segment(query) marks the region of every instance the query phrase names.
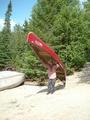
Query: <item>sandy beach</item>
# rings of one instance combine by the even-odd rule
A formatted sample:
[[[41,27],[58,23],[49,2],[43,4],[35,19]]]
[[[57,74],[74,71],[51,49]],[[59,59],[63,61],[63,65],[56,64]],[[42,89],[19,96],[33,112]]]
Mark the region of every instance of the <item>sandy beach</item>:
[[[47,95],[47,86],[41,86],[43,87],[38,86],[28,85],[23,85],[15,88],[2,91],[0,91],[0,120],[90,120],[90,84],[86,82],[81,82],[81,80],[82,72],[78,72],[73,75],[67,77],[67,83],[65,88],[62,88],[62,86],[58,84],[56,84],[56,90],[54,94],[51,94]]]

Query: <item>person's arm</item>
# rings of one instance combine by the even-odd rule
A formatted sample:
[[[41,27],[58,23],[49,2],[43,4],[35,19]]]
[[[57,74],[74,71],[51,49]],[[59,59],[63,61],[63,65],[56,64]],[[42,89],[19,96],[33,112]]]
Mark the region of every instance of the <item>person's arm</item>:
[[[56,64],[57,69],[59,66],[59,64]]]
[[[53,67],[55,67],[56,70],[59,66],[59,64],[57,64]]]

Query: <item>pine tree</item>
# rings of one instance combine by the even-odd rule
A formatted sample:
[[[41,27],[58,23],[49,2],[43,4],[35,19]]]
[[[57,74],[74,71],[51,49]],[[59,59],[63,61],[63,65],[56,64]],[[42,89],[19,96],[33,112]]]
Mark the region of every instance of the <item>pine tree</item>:
[[[10,25],[11,27],[10,23],[10,19],[12,11],[12,5],[11,0],[8,5],[7,10],[5,14],[5,18],[4,27],[1,34],[0,45],[0,62],[1,66],[0,64],[1,68],[7,66],[9,64],[10,58],[10,51],[9,46],[10,42],[11,32]]]
[[[12,39],[9,46],[10,46],[10,49],[12,53],[11,58],[11,66],[16,69],[21,69],[21,67],[23,63],[24,56],[23,55],[26,49],[25,46],[26,48],[25,44],[26,40],[25,42],[25,35],[23,31],[23,27],[22,27],[19,25],[15,25],[14,30],[14,32],[12,32],[12,36],[11,37]]]
[[[29,30],[29,25],[27,24],[29,24],[27,20],[25,20],[23,26],[23,30],[26,35],[28,34]]]
[[[85,36],[84,35],[84,30],[86,30],[86,29],[83,23],[83,16],[80,8],[79,1],[80,0],[57,0],[53,1],[49,0],[38,0],[37,3],[37,4],[34,8],[32,14],[32,18],[30,22],[30,30],[34,31],[40,37],[51,47],[52,47],[63,60],[67,65],[67,66],[71,68],[72,67],[78,68],[82,66],[83,65],[85,61],[84,57],[84,43],[86,40]],[[71,49],[74,47],[75,47],[75,49]],[[78,45],[79,43],[80,45],[80,46]],[[77,56],[80,55],[80,57]],[[77,47],[78,49],[76,49]],[[77,50],[79,49],[79,51]]]
[[[11,27],[10,23],[10,19],[12,11],[12,4],[11,0],[10,1],[8,5],[7,12],[6,10],[5,16],[4,29],[2,29],[9,33],[11,32],[10,26]]]
[[[88,1],[84,3],[84,20],[86,28],[85,34],[86,36],[86,55],[87,61],[90,61],[90,0],[86,0]]]
[[[48,41],[49,44],[51,42],[49,42],[52,38],[53,40],[53,29],[52,31],[53,27],[53,22],[55,18],[54,19],[54,14],[56,11],[54,9],[55,1],[44,0],[42,1],[43,0],[38,0],[37,4],[36,5],[33,9],[32,14],[32,18],[30,26],[31,24],[31,30],[35,32],[37,34],[44,40],[45,40],[46,43]]]

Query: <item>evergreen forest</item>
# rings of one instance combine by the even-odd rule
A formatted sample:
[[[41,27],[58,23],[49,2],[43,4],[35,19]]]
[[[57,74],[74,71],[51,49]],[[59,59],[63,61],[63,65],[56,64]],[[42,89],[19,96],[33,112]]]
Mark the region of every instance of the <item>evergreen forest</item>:
[[[11,0],[10,0],[5,13],[5,20],[3,29],[0,32],[0,71],[9,69],[14,70],[25,73],[27,79],[31,79],[35,80],[42,79],[47,77],[47,73],[45,68],[44,68],[26,40],[27,34],[31,31],[38,35],[38,37],[39,37],[55,51],[61,59],[65,65],[67,75],[71,74],[75,71],[80,70],[86,62],[90,62],[90,0],[88,0],[85,2],[83,2],[83,6],[82,7],[79,0],[37,0],[37,2],[33,8],[32,12],[32,16],[27,20],[25,20],[23,25],[16,24],[13,31],[11,31],[11,25],[10,23],[11,17],[13,13],[13,5]]]

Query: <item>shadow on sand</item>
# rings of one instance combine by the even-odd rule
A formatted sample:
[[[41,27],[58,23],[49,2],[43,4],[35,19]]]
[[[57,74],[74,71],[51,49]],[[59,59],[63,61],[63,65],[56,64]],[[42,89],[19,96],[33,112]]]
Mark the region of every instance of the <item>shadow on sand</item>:
[[[58,85],[55,87],[55,91],[62,89],[66,88],[65,87],[64,85]],[[49,90],[46,88],[44,89],[43,89],[37,92],[37,94],[40,93],[47,92]]]

